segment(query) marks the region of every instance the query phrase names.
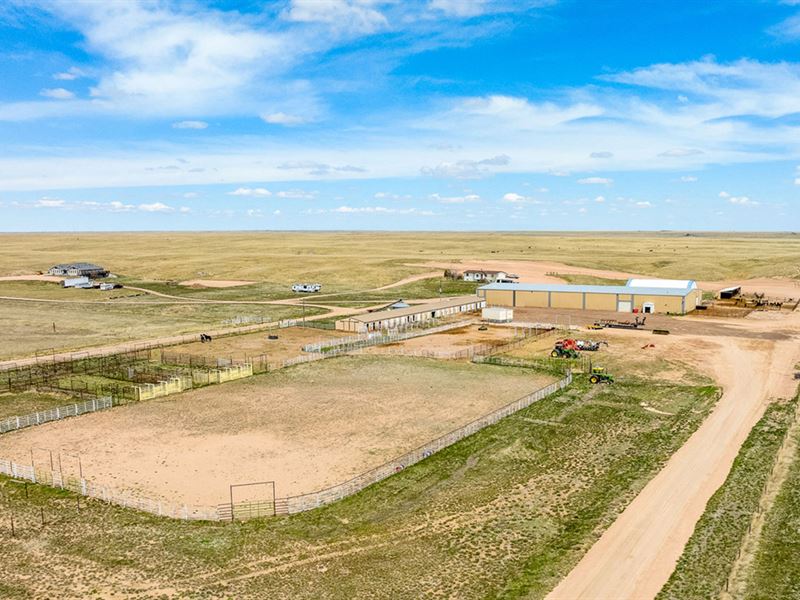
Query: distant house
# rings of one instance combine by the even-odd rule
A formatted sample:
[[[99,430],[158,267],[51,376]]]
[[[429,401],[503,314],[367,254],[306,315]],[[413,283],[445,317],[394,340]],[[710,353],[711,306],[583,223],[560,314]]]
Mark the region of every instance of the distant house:
[[[48,274],[58,276],[81,277],[100,278],[108,276],[108,271],[104,268],[95,264],[83,262],[77,262],[75,263],[68,263],[55,265],[48,270]]]
[[[296,293],[315,293],[321,290],[321,283],[297,283],[292,285],[292,291]]]
[[[463,280],[465,281],[493,283],[500,279],[507,279],[507,273],[502,271],[484,270],[465,270],[463,273]]]

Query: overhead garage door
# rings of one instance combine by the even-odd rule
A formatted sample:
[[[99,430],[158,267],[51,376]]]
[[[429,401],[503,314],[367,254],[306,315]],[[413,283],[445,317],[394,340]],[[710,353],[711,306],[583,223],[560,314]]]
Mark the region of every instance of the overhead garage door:
[[[626,312],[630,313],[632,310],[632,301],[627,301],[619,300],[617,304],[617,312]]]

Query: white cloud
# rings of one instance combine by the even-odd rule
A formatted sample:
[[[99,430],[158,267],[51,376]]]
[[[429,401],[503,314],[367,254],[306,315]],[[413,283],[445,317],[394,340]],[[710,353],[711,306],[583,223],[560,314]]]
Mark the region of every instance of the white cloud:
[[[586,207],[580,207],[577,212],[581,214],[586,214],[588,211]]]
[[[255,188],[241,187],[227,193],[227,195],[235,196],[254,197],[268,197],[272,195],[272,194],[268,189],[264,188]]]
[[[639,208],[649,208],[653,206],[652,202],[646,201],[637,201],[636,203],[635,201],[635,206]]]
[[[55,80],[70,81],[76,79],[87,76],[80,68],[72,66],[67,71],[56,73],[52,76]]]
[[[261,116],[262,120],[271,124],[277,124],[287,126],[293,126],[303,124],[307,122],[307,119],[298,115],[289,114],[282,112],[274,112],[276,113],[265,114]]]
[[[478,160],[461,160],[454,162],[443,162],[433,167],[421,167],[420,172],[424,175],[446,178],[451,178],[470,179],[482,177],[492,173],[488,167],[505,166],[509,164],[511,159],[508,155],[502,154],[489,158]]]
[[[43,197],[32,204],[36,207],[51,208],[59,208],[65,206],[65,201],[61,199],[45,197]]]
[[[476,202],[480,200],[480,196],[476,194],[467,194],[463,196],[454,196],[448,197],[442,196],[438,193],[434,193],[429,196],[430,199],[444,204],[459,204],[472,202]]]
[[[729,198],[730,196],[730,194],[728,192],[724,191],[720,191],[718,195],[721,198]]]
[[[800,185],[800,177],[794,179],[794,184],[796,185]]]
[[[176,209],[158,201],[154,203],[144,204],[140,204],[137,206],[138,210],[145,212],[172,212]]]
[[[190,199],[198,197],[200,195],[196,192],[187,192],[183,194],[182,195],[183,198]]]
[[[421,210],[414,208],[401,209],[395,208],[389,208],[381,206],[375,206],[353,207],[345,205],[327,211],[323,209],[319,212],[328,212],[350,214],[398,214],[409,215],[432,216],[436,213],[428,210]]]
[[[371,6],[373,2],[361,0],[292,0],[289,8],[283,14],[284,18],[291,21],[315,23],[323,23],[336,30],[347,32],[371,33],[387,26],[388,22],[386,18],[382,13]]]
[[[578,179],[577,183],[584,185],[609,185],[613,183],[613,179],[609,178],[601,177],[587,177],[585,178]]]
[[[491,8],[486,0],[431,0],[429,4],[430,9],[444,13],[445,15],[466,18],[477,16],[482,14]]]
[[[681,182],[695,182],[699,179],[695,176],[681,176],[680,179]]]
[[[601,151],[597,152],[593,152],[590,154],[590,158],[602,159],[607,158],[611,158],[615,155],[611,152],[607,151]]]
[[[280,210],[278,209],[277,209],[273,211],[273,215],[276,216],[280,216],[282,214]]]
[[[202,130],[208,128],[208,123],[204,121],[194,120],[186,120],[173,123],[171,128],[180,129],[187,129]]]
[[[759,204],[758,202],[754,201],[747,196],[732,196],[727,199],[731,204],[742,205],[749,205],[754,206]]]
[[[179,208],[179,212],[183,214],[187,214],[192,212],[192,211],[190,207],[182,206]]]
[[[62,100],[69,100],[75,98],[75,94],[67,89],[61,88],[45,88],[40,91],[40,95],[48,98]]]
[[[692,156],[703,154],[703,151],[695,148],[673,148],[660,153],[659,154],[660,157],[677,158]]]
[[[600,195],[598,195],[598,196],[594,198],[594,202],[599,203],[604,203],[606,200],[604,196]]]
[[[307,191],[300,189],[291,189],[278,192],[276,197],[287,199],[311,199],[316,198],[317,192],[313,191]]]

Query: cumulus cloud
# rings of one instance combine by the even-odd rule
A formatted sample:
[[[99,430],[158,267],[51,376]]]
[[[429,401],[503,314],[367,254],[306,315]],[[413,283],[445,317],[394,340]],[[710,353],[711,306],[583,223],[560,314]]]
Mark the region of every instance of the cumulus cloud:
[[[55,73],[52,78],[56,80],[69,81],[73,80],[87,76],[80,68],[72,66],[66,71]]]
[[[635,206],[639,208],[649,208],[653,206],[652,202],[646,201],[635,201]]]
[[[290,199],[311,199],[316,198],[317,192],[313,191],[307,191],[300,189],[291,189],[289,190],[280,191],[276,194],[279,198]]]
[[[160,202],[153,203],[148,203],[140,204],[136,207],[141,211],[146,212],[173,212],[175,209],[172,207]]]
[[[208,128],[208,123],[203,121],[195,120],[184,120],[172,124],[172,128],[179,129],[187,129],[202,130]]]
[[[399,209],[401,208],[391,208],[380,206],[372,206],[354,207],[345,205],[332,209],[328,212],[350,214],[396,214],[409,215],[432,216],[436,213],[432,211],[413,208]],[[326,212],[324,208],[319,212]]]
[[[727,198],[731,204],[742,205],[748,205],[753,206],[758,205],[758,202],[754,201],[747,196],[731,196]]]
[[[65,206],[65,201],[61,199],[55,198],[43,197],[33,203],[33,206],[37,207],[48,208],[59,208]]]
[[[69,100],[75,98],[75,94],[72,92],[64,88],[45,88],[40,91],[40,95],[44,97],[53,99],[62,100]]]
[[[259,188],[240,187],[232,191],[227,193],[227,195],[235,196],[252,197],[268,197],[272,195],[272,194],[268,189],[259,187]]]
[[[585,178],[578,179],[578,183],[582,185],[609,185],[613,183],[613,179],[609,178],[601,177],[587,177]]]
[[[445,178],[449,178],[470,179],[484,177],[492,172],[488,167],[505,166],[511,162],[509,155],[501,154],[489,158],[477,160],[461,160],[454,162],[444,162],[432,167],[421,167],[420,172],[424,175]]]

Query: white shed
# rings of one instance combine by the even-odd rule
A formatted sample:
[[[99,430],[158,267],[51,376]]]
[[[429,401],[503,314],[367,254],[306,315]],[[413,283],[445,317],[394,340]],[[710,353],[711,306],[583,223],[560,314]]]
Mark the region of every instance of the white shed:
[[[513,311],[511,308],[503,307],[487,307],[482,309],[482,319],[489,322],[496,323],[510,323],[513,319]]]

